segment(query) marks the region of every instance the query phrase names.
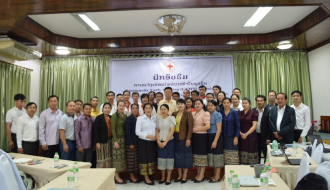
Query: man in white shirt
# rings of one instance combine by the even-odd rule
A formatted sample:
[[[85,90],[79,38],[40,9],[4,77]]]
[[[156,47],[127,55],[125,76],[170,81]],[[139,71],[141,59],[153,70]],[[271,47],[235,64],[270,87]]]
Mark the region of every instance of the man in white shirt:
[[[216,101],[217,101],[218,93],[222,92],[221,91],[221,87],[219,85],[215,85],[214,87],[213,85],[213,93],[215,98],[213,99]]]
[[[296,125],[294,131],[294,141],[301,143],[304,137],[306,138],[308,132],[310,128],[311,123],[310,114],[310,108],[304,104],[302,102],[302,94],[300,91],[296,90],[291,93],[292,99],[294,103],[294,104],[290,106],[295,109],[296,119]]]
[[[239,107],[242,107],[242,103],[241,90],[238,88],[234,88],[232,92],[232,94],[237,94],[240,98],[239,103]]]
[[[135,103],[139,105],[140,106],[141,106],[141,102],[140,104],[139,99],[140,96],[138,92],[133,92],[132,95],[133,103]]]
[[[6,116],[6,132],[9,144],[9,148],[11,149],[11,152],[13,152],[17,153],[17,140],[16,135],[17,129],[16,127],[17,119],[25,113],[25,111],[23,108],[23,107],[25,104],[25,100],[26,98],[24,94],[16,94],[14,97],[15,105],[16,106],[7,111]]]
[[[114,101],[115,97],[115,93],[112,91],[110,91],[106,93],[106,98],[111,105],[112,110],[111,111],[109,115],[111,115],[117,111],[117,107],[115,102]],[[100,110],[101,114],[103,113],[102,111],[103,107],[103,103],[100,107]]]
[[[203,100],[203,104],[206,105],[207,105],[206,94],[207,89],[206,86],[202,85],[200,86],[199,87],[199,97],[198,98]]]
[[[39,119],[35,114],[37,110],[37,105],[33,102],[29,102],[26,106],[26,108],[27,114],[24,114],[18,118],[17,123],[17,139],[18,153],[26,154],[31,155],[38,156],[39,148],[38,132],[39,124]]]
[[[167,87],[164,89],[165,99],[161,100],[159,103],[157,114],[157,117],[161,117],[162,116],[160,110],[160,106],[163,104],[167,104],[169,107],[169,113],[167,114],[172,115],[173,112],[177,111],[176,102],[176,101],[171,98],[172,96],[172,89],[171,87]]]

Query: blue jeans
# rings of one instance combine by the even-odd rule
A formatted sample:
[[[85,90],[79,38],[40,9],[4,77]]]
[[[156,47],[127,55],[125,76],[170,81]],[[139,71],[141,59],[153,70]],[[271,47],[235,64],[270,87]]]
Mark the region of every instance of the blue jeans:
[[[66,142],[68,146],[68,152],[65,152],[63,149],[63,144],[61,140],[60,141],[59,147],[60,146],[61,157],[60,159],[75,161],[76,159],[76,145],[75,141],[67,140],[66,141]]]

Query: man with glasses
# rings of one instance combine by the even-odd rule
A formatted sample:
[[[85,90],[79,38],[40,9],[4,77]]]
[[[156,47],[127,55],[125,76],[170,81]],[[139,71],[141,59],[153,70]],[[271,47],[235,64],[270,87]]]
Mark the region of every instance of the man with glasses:
[[[268,103],[266,107],[270,109],[271,109],[275,106],[279,106],[278,105],[275,101],[276,101],[276,91],[272,90],[271,89],[268,93],[268,95],[269,105]]]
[[[149,103],[153,105],[154,104],[155,104],[156,93],[153,91],[151,91],[148,93],[149,97]]]

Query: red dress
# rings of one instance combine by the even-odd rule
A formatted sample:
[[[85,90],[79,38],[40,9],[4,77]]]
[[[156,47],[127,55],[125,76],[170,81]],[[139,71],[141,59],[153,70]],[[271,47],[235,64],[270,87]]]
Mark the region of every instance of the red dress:
[[[255,131],[248,135],[248,136],[245,140],[240,137],[239,138],[239,152],[240,164],[249,164],[247,165],[254,164],[258,164],[259,160],[258,153],[258,142],[256,130]],[[244,114],[244,110],[238,112],[239,117],[241,126],[241,132],[244,133],[248,132],[253,125],[253,121],[258,121],[258,112],[250,109],[246,114]]]

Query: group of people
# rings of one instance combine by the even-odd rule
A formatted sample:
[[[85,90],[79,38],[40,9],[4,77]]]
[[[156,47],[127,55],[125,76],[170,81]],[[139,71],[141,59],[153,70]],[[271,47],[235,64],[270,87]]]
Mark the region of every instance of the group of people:
[[[39,145],[42,147],[43,156],[51,158],[59,151],[61,159],[89,162],[93,162],[93,152],[97,168],[116,168],[115,182],[119,184],[127,183],[120,176],[120,172],[127,171],[130,175],[130,182],[140,183],[138,172],[144,177],[144,182],[149,185],[156,184],[148,177],[154,174],[156,166],[161,170],[162,176],[159,183],[171,184],[171,173],[174,167],[178,169],[178,177],[174,182],[186,183],[188,169],[197,166],[197,174],[193,181],[198,184],[204,180],[205,167],[214,167],[214,175],[208,182],[213,183],[220,181],[220,169],[227,164],[255,164],[260,163],[261,153],[267,155],[267,144],[274,139],[282,143],[301,142],[306,135],[310,127],[310,108],[302,103],[302,93],[294,90],[291,94],[294,103],[291,107],[287,105],[287,95],[270,90],[268,94],[269,103],[266,104],[267,97],[259,94],[255,99],[258,107],[251,109],[251,99],[245,97],[240,101],[241,90],[237,88],[233,89],[230,99],[222,90],[220,86],[213,86],[213,93],[206,93],[206,86],[200,86],[198,91],[185,90],[181,99],[179,92],[172,92],[172,87],[166,87],[163,92],[152,92],[140,95],[136,92],[125,91],[116,95],[112,90],[106,93],[107,101],[98,108],[99,99],[95,96],[91,98],[89,103],[84,103],[80,100],[66,102],[66,114],[57,108],[59,98],[53,95],[48,98],[49,108],[40,113],[40,119],[35,114],[38,106],[32,101],[25,105],[25,96],[21,94],[14,95],[15,107],[8,111],[6,117],[9,145],[13,152],[35,155],[38,155]],[[129,99],[133,99],[132,104]]]

